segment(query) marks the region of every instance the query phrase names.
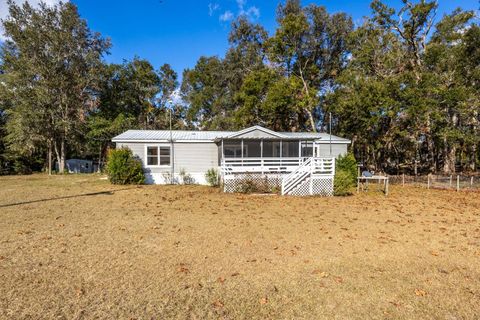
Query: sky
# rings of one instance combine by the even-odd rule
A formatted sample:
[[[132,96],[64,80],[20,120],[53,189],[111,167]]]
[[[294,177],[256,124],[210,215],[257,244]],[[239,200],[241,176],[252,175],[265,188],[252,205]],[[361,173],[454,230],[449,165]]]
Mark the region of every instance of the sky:
[[[111,39],[112,44],[111,53],[104,58],[109,62],[120,63],[125,59],[130,60],[136,56],[149,60],[156,69],[164,63],[169,63],[180,75],[185,68],[192,68],[200,56],[218,55],[222,58],[228,47],[228,33],[232,19],[242,14],[247,15],[251,21],[262,24],[272,34],[276,27],[275,12],[279,1],[250,0],[153,0],[72,0],[78,7],[81,16],[86,19],[90,28]],[[303,5],[314,3],[325,6],[330,13],[339,12],[346,12],[352,16],[355,23],[360,24],[363,17],[371,13],[369,5],[372,0],[302,0]],[[438,18],[458,7],[475,11],[480,7],[479,0],[439,0]],[[0,0],[0,19],[7,15],[6,0]],[[397,7],[401,4],[401,0],[384,0],[384,2]],[[37,4],[40,0],[29,0],[33,5]],[[59,0],[46,0],[51,5]],[[18,3],[25,0],[14,0]]]

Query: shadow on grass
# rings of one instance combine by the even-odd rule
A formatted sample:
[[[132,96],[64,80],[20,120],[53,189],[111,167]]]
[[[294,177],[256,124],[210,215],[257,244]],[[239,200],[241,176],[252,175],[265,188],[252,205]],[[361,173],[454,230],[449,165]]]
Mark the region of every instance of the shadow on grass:
[[[66,199],[81,197],[85,197],[101,195],[113,195],[115,192],[120,191],[131,190],[135,188],[124,188],[122,189],[110,190],[106,191],[94,192],[81,194],[66,196],[57,197],[42,199],[27,201],[13,203],[1,205],[0,204],[0,208],[16,206],[35,203]]]

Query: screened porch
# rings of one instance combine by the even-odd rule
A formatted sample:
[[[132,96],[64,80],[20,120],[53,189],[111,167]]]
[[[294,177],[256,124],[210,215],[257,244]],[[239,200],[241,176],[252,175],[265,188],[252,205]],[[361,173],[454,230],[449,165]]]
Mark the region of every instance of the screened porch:
[[[229,168],[229,172],[257,172],[261,173],[276,172],[291,172],[301,165],[308,159],[314,156],[315,150],[315,143],[311,140],[288,140],[248,139],[233,139],[231,140],[222,140],[220,144],[220,163],[222,168]]]

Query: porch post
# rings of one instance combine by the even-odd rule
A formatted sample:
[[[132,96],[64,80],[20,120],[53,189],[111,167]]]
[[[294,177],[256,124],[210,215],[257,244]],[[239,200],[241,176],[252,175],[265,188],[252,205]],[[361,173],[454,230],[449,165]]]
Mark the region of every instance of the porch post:
[[[301,164],[303,162],[303,158],[301,153],[302,149],[302,142],[300,139],[298,142],[298,148],[299,154],[298,152],[299,164]]]
[[[244,155],[244,142],[242,138],[241,140],[241,160],[242,166],[244,165],[243,161]]]
[[[281,138],[280,143],[280,152],[279,156],[280,160],[280,165],[284,164],[282,162],[283,150],[282,152],[283,148],[283,141]]]
[[[263,171],[264,164],[263,151],[263,139],[261,139],[260,142],[260,150],[261,148],[260,158],[262,170],[262,176],[264,172]]]
[[[222,139],[221,142],[221,163],[223,162],[225,157],[224,154],[224,139]]]

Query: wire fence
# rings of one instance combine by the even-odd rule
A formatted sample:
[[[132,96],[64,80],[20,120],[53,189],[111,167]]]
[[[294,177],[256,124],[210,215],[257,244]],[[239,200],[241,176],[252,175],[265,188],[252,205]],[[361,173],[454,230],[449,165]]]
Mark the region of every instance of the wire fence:
[[[458,190],[456,191],[465,190],[480,190],[480,175],[427,175],[421,176],[399,175],[389,175],[389,183],[396,185],[414,185],[416,186],[434,189],[441,189]]]

